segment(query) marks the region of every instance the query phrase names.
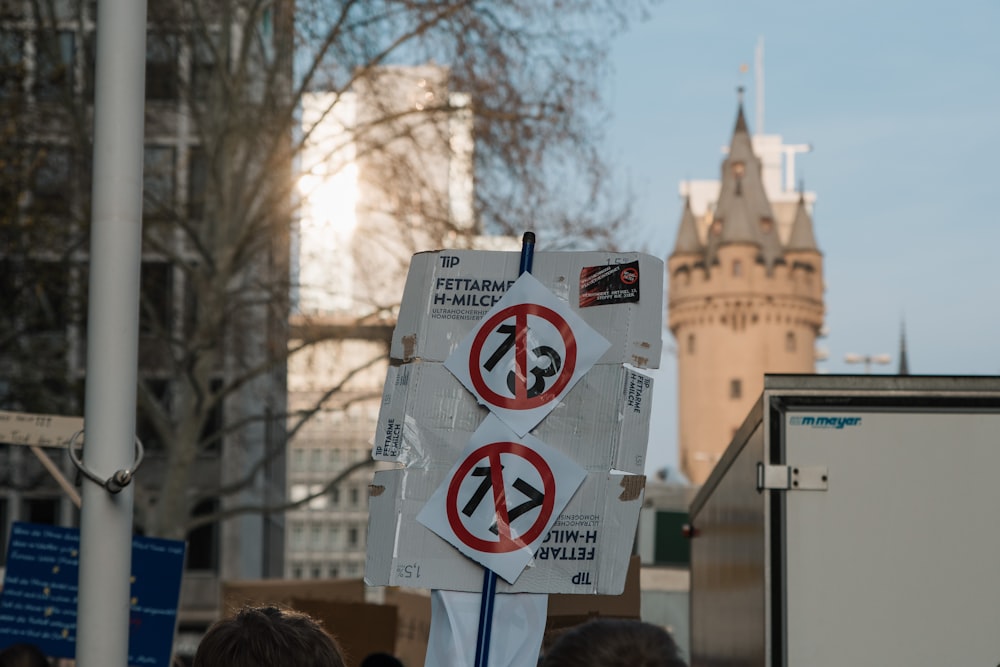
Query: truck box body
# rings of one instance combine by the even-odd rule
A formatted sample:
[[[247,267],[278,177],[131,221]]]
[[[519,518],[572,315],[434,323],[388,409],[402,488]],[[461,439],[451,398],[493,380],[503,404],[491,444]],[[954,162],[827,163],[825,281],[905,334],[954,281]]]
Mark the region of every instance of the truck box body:
[[[839,667],[846,665],[1000,665],[1000,377],[838,376],[766,376],[763,393],[691,505],[691,665],[696,666]]]

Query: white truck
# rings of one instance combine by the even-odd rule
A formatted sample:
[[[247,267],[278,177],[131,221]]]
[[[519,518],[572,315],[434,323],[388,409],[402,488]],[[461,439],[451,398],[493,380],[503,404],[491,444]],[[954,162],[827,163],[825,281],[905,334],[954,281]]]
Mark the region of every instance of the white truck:
[[[691,563],[691,666],[831,667],[856,666],[1000,666],[1000,377],[771,375],[765,378],[763,393],[690,507]]]

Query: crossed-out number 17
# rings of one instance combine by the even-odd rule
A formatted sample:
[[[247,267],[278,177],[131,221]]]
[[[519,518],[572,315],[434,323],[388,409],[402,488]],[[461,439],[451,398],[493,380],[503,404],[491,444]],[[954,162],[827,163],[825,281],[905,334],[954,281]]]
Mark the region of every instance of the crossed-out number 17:
[[[506,522],[508,526],[512,522],[527,512],[542,505],[544,500],[544,494],[519,477],[512,484],[513,488],[524,494],[529,499],[519,505],[506,511]],[[467,517],[471,517],[493,484],[490,466],[479,466],[472,470],[471,475],[483,477],[482,481],[462,510]],[[498,535],[497,521],[495,520],[489,529],[493,534]]]

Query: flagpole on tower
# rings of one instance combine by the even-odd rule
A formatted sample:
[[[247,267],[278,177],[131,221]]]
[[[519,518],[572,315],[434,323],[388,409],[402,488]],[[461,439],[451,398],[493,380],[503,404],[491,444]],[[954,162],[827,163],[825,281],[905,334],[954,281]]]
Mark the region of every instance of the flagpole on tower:
[[[760,36],[755,51],[755,93],[756,115],[756,135],[763,135],[765,130],[764,121],[764,38]]]

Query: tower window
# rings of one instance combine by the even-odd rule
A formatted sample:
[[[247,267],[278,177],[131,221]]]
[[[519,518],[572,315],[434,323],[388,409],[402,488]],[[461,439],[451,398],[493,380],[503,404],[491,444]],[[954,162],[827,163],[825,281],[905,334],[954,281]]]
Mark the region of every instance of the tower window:
[[[687,335],[687,354],[694,354],[695,350],[695,335],[692,333]]]
[[[729,391],[731,399],[740,399],[742,396],[742,383],[741,379],[735,378],[730,380],[730,391]]]
[[[771,218],[763,217],[760,221],[760,229],[762,233],[770,233],[773,229],[774,224]]]
[[[734,259],[732,265],[732,274],[734,277],[738,277],[742,275],[742,263],[740,259]]]
[[[794,332],[790,331],[786,333],[785,340],[785,346],[786,352],[792,353],[796,351],[796,337]]]

